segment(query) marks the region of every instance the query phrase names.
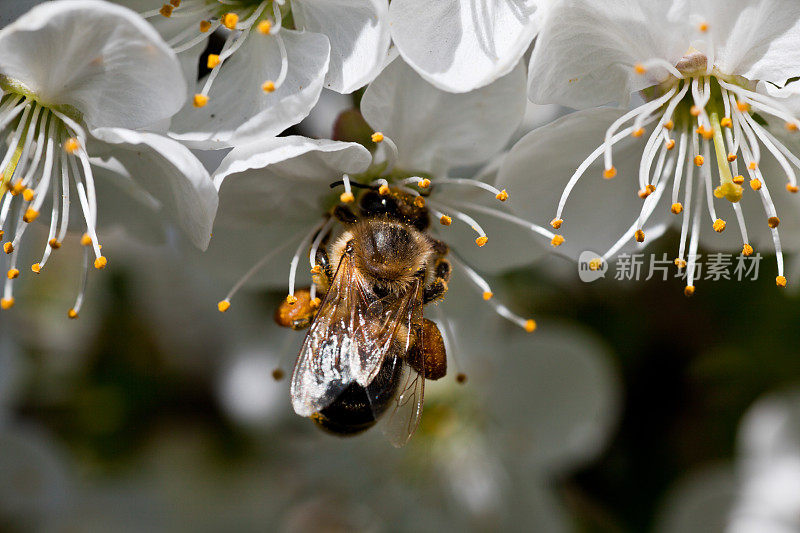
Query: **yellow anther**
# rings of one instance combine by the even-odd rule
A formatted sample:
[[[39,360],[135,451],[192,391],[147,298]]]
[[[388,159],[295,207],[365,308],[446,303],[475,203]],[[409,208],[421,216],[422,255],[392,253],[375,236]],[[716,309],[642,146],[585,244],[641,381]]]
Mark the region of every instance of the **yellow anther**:
[[[640,243],[644,241],[645,239],[645,235],[643,231],[644,230],[638,229],[635,233],[634,237],[636,241]]]
[[[731,118],[727,117],[723,117],[720,121],[721,128],[722,127],[727,128],[731,128],[732,126],[732,122]]]
[[[559,246],[565,242],[565,238],[561,235],[554,235],[554,236],[551,240],[551,245],[555,247]]]
[[[645,189],[639,191],[638,194],[640,198],[646,198],[656,190],[656,187],[652,184],[648,184],[645,188]]]
[[[695,291],[695,287],[691,285],[684,287],[684,294],[686,297],[690,297],[694,295]]]
[[[171,16],[174,9],[173,5],[168,4],[164,4],[159,10],[159,14],[167,18]]]
[[[640,189],[637,194],[642,199],[647,198],[651,193],[646,189]]]
[[[3,249],[6,254],[10,254],[13,252],[14,248],[12,242],[7,242],[3,244]]]
[[[646,73],[646,68],[641,63],[637,63],[634,67],[635,72],[640,75]]]
[[[798,191],[798,186],[791,183],[787,183],[786,186],[786,190],[791,193],[797,193]]]
[[[446,215],[442,215],[440,218],[440,223],[445,226],[450,226],[452,222],[452,218],[451,217]]]
[[[223,15],[221,19],[221,23],[230,30],[234,30],[239,20],[239,16],[236,13],[230,12]]]
[[[488,237],[484,235],[479,237],[475,239],[476,244],[480,247],[484,246],[488,241]]]
[[[77,319],[78,317],[78,313],[74,308],[70,308],[67,314],[68,318],[73,319]]]
[[[430,187],[431,183],[431,180],[427,178],[423,178],[417,183],[418,187],[422,188],[426,188]]]
[[[88,246],[92,244],[92,240],[88,233],[84,233],[81,238],[80,243],[83,246]]]
[[[273,81],[269,80],[268,80],[263,83],[261,87],[263,91],[267,93],[271,93],[275,91],[276,87]]]
[[[80,145],[77,139],[73,137],[66,139],[64,144],[64,148],[66,152],[72,154],[76,152],[80,147]]]
[[[94,267],[97,269],[102,269],[106,267],[107,263],[107,259],[103,256],[100,256],[95,259],[94,263]]]
[[[375,143],[379,143],[383,141],[384,139],[384,135],[380,132],[374,132],[371,136],[371,141]]]
[[[773,216],[768,218],[768,226],[772,229],[773,229],[777,228],[780,223],[780,221],[778,217],[777,216]]]
[[[602,266],[602,259],[600,258],[595,258],[591,260],[590,259],[589,266],[590,270],[595,271],[599,271]]]
[[[776,285],[781,288],[782,288],[786,287],[787,283],[787,281],[786,277],[780,275],[776,277]]]
[[[714,131],[712,127],[708,129],[704,129],[701,133],[702,137],[706,140],[708,140],[712,139],[714,135]]]
[[[716,198],[725,198],[731,202],[735,203],[741,200],[743,192],[742,186],[738,184],[730,182],[725,182],[715,188],[713,193]]]
[[[636,138],[641,137],[645,132],[644,128],[642,128],[640,127],[632,132],[631,135]]]
[[[726,227],[726,222],[719,218],[714,221],[714,222],[712,226],[715,232],[720,233],[724,231]]]
[[[692,105],[690,109],[690,114],[695,117],[699,116],[702,112],[702,108],[696,105]]]
[[[210,21],[206,20],[202,20],[199,24],[199,26],[200,32],[205,33],[209,31],[211,27],[212,26]]]
[[[320,265],[315,265],[310,269],[310,273],[313,274],[320,274],[322,271],[322,269]]]
[[[686,261],[680,258],[676,258],[674,261],[674,265],[675,264],[677,268],[681,269],[686,267]]]
[[[380,186],[378,191],[380,195],[387,195],[390,193],[390,189],[388,185],[383,184],[383,185]]]
[[[792,132],[796,132],[798,130],[798,126],[797,123],[791,122],[786,122],[785,127],[788,131]]]
[[[751,170],[756,170],[758,166],[758,165],[755,161],[751,161],[748,165],[748,168]]]
[[[748,103],[740,101],[737,100],[736,105],[737,105],[737,109],[741,112],[747,112],[750,110],[750,106]]]
[[[760,180],[758,178],[754,178],[750,180],[749,184],[752,190],[756,191],[760,190],[762,185]]]
[[[7,275],[8,279],[14,279],[18,277],[20,273],[19,269],[13,268],[8,270]]]
[[[699,31],[704,33],[708,31],[709,27],[709,25],[707,22],[703,22],[699,24],[698,29]]]
[[[563,223],[563,219],[555,218],[550,221],[551,228],[552,227],[555,229],[559,229]]]
[[[343,192],[339,197],[341,202],[346,203],[351,203],[355,200],[354,196],[352,192]]]
[[[745,256],[751,256],[754,250],[753,247],[749,244],[745,243],[743,247],[741,254]]]
[[[743,175],[736,175],[738,176],[734,176],[732,179],[733,182],[740,185],[744,183],[745,179]]]
[[[29,202],[33,200],[35,195],[34,190],[29,188],[27,188],[23,190],[23,197],[25,201]]]
[[[666,149],[668,150],[672,150],[675,146],[676,143],[675,140],[671,139],[669,139],[666,144]]]
[[[617,169],[613,166],[603,171],[603,177],[606,179],[610,179],[614,178],[617,174]]]
[[[314,299],[310,301],[310,307],[313,309],[318,309],[321,304],[321,300],[319,297],[315,297]]]
[[[294,295],[290,294],[285,298],[286,303],[290,305],[294,305],[298,300]]]
[[[673,120],[667,120],[663,125],[664,128],[668,130],[672,130],[674,128],[674,124]]]
[[[41,266],[40,263],[33,263],[31,267],[32,272],[39,274],[41,270]]]
[[[488,291],[484,291],[482,295],[484,300],[486,301],[490,300],[493,296],[493,293]]]
[[[207,68],[212,69],[217,66],[220,62],[220,56],[217,54],[209,54],[207,60]]]
[[[201,108],[205,106],[209,101],[209,97],[203,94],[198,93],[194,95],[193,100],[193,106],[197,108]]]
[[[527,319],[529,320],[526,320],[524,328],[526,332],[530,333],[536,330],[537,326],[536,322],[532,319]]]
[[[6,299],[7,298],[0,299],[0,309],[6,310],[12,308],[15,302],[14,297]]]
[[[61,243],[55,238],[53,238],[48,241],[49,246],[53,249],[57,249],[61,247]]]
[[[9,192],[14,196],[18,195],[24,190],[24,186],[22,184],[22,180],[18,180],[12,187]]]
[[[414,205],[419,208],[423,208],[425,205],[425,201],[423,197],[421,196],[416,196],[414,199]]]
[[[231,305],[229,301],[227,300],[221,300],[220,302],[219,300],[217,307],[218,307],[218,311],[222,313],[226,312],[230,307]]]
[[[33,221],[39,216],[39,212],[31,208],[28,208],[23,216],[23,221],[27,223],[29,223]]]
[[[508,199],[509,195],[505,189],[503,189],[497,194],[496,195],[496,199],[502,202],[504,202]]]
[[[699,167],[703,165],[704,161],[704,159],[702,155],[697,155],[694,157],[694,161],[695,165]]]
[[[271,22],[268,20],[263,20],[259,22],[257,26],[257,30],[262,34],[266,35],[270,33],[272,26]]]
[[[733,153],[729,153],[727,156],[727,158],[728,162],[732,162],[736,160],[737,159],[737,155]]]
[[[673,203],[671,207],[671,212],[676,215],[682,212],[683,211],[683,207],[681,203]]]

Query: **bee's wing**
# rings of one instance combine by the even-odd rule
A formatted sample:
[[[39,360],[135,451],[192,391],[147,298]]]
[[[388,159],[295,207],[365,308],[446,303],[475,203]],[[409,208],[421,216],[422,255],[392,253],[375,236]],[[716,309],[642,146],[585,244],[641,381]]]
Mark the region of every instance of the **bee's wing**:
[[[363,281],[356,271],[350,256],[344,255],[341,259],[330,287],[307,334],[295,365],[291,382],[291,396],[293,408],[297,414],[307,417],[331,404],[336,398],[355,378],[351,369],[352,356],[358,353],[362,329],[365,322],[365,311],[376,299],[363,286]]]
[[[399,325],[396,329],[390,369],[385,368],[389,363],[384,363],[384,370],[398,377],[381,388],[376,387],[378,379],[367,389],[367,395],[373,407],[382,406],[388,411],[382,425],[383,432],[391,443],[397,447],[404,446],[415,432],[422,415],[425,376],[424,367],[424,357],[419,358],[419,372],[407,363],[413,341],[421,346],[422,340],[422,284],[418,282],[408,293],[409,298],[403,301],[397,321]],[[387,407],[386,401],[381,401],[382,395],[393,394],[392,398]],[[413,339],[415,332],[418,338]],[[376,412],[376,417],[380,414]]]

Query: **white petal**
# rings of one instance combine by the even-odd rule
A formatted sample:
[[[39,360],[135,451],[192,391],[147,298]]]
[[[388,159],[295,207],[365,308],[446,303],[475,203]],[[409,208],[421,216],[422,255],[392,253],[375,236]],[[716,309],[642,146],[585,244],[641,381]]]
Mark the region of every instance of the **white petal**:
[[[434,88],[418,76],[406,63],[399,59],[391,63],[367,89],[361,103],[361,111],[371,127],[389,136],[397,145],[400,155],[399,168],[439,173],[452,166],[465,166],[482,162],[503,147],[520,123],[525,110],[524,68],[520,65],[510,73],[487,87],[464,94],[452,94]]]
[[[661,58],[674,65],[688,49],[691,28],[682,2],[653,2],[649,0],[618,0],[599,2],[592,0],[565,0],[556,4],[548,13],[532,55],[529,68],[529,98],[537,104],[556,103],[575,108],[580,108],[613,102],[626,103],[630,93],[654,84],[666,75],[666,69],[653,67],[645,76],[636,75],[632,66],[652,58]]]
[[[700,14],[709,24],[709,41],[713,42],[713,50],[707,43],[696,47],[702,51],[715,56],[715,65],[722,73],[742,76],[752,81],[765,80],[781,86],[790,78],[800,76],[800,3],[793,0],[705,0],[696,4]]]
[[[378,73],[384,64],[390,42],[387,4],[385,0],[295,0],[292,4],[292,11],[297,27],[310,31],[327,35],[331,45],[330,67],[325,80],[325,87],[341,93],[349,93],[369,83]]]
[[[91,132],[95,137],[120,149],[114,151],[114,155],[125,167],[132,177],[136,180],[176,218],[194,244],[203,250],[208,246],[218,201],[216,189],[202,163],[186,148],[177,142],[165,137],[150,133],[142,133],[116,128],[104,128]]]
[[[279,34],[285,42],[288,59],[288,73],[285,82],[272,93],[265,93],[261,87],[266,80],[277,80],[281,67],[281,57],[276,37],[252,31],[241,48],[222,64],[221,70],[210,91],[208,104],[202,108],[194,108],[190,101],[173,120],[171,136],[192,148],[205,149],[217,149],[251,141],[261,136],[273,136],[306,117],[319,98],[328,65],[330,46],[326,37],[320,34],[282,29]],[[204,79],[199,82],[196,92],[206,83]]]
[[[403,57],[421,76],[440,89],[453,92],[467,92],[486,85],[511,71],[527,49],[538,29],[540,15],[536,7],[543,2],[531,0],[509,2],[498,0],[482,0],[467,2],[460,0],[392,0],[389,11],[393,40]]]
[[[38,96],[43,103],[71,106],[78,110],[89,127],[114,127],[139,128],[169,117],[179,110],[186,97],[186,84],[180,72],[177,58],[153,28],[133,12],[125,8],[96,0],[65,0],[41,4],[0,32],[0,70],[6,76],[24,85]]]
[[[544,226],[554,217],[563,189],[581,162],[603,143],[605,131],[624,111],[606,108],[574,112],[528,134],[517,143],[506,158],[498,174],[498,186],[508,189],[513,208],[525,218]],[[631,138],[621,141],[614,146],[614,165],[619,173],[611,181],[603,178],[603,159],[602,154],[587,170],[570,195],[562,216],[564,222],[562,228],[554,232],[564,235],[566,241],[555,250],[574,259],[587,250],[603,254],[636,222],[644,202],[637,196],[639,164],[646,139],[644,135],[637,139]],[[659,233],[647,228],[659,226],[666,220],[680,220],[668,212],[669,193],[665,191],[661,200],[662,206],[657,206],[645,231],[647,243]]]
[[[684,476],[670,488],[659,510],[654,531],[658,533],[707,533],[711,531],[729,531],[726,527],[738,491],[737,478],[732,465],[719,464],[698,469]]]
[[[314,140],[296,136],[268,139],[235,148],[222,162],[213,179],[220,192],[220,214],[218,218],[218,225],[234,225],[238,227],[270,224],[279,226],[295,223],[306,224],[308,230],[324,216],[325,205],[338,198],[339,192],[333,190],[328,186],[341,178],[343,173],[358,173],[366,170],[372,160],[369,153],[362,145],[326,140]]]

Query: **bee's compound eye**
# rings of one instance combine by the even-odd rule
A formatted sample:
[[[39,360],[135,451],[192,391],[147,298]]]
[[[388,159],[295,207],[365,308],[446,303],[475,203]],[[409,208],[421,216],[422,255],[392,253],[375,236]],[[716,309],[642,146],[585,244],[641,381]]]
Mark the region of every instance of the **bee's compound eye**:
[[[373,284],[372,289],[373,293],[379,298],[383,298],[389,294],[389,291],[383,286],[379,284]]]
[[[393,214],[398,211],[398,205],[396,200],[388,196],[382,195],[374,191],[368,191],[360,198],[360,208],[363,214],[367,216],[378,216],[382,215]]]

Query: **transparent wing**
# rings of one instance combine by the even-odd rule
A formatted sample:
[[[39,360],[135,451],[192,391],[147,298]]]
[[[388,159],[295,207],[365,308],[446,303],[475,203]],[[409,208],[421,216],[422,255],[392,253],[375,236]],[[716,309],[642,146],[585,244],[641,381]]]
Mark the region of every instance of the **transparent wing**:
[[[362,328],[364,312],[375,299],[364,287],[349,255],[343,255],[330,287],[306,336],[294,368],[291,383],[291,398],[295,412],[302,416],[308,416],[330,405],[336,398],[354,379],[350,369],[351,354],[358,351],[359,332]]]
[[[402,447],[408,442],[414,433],[421,419],[423,407],[424,385],[425,379],[423,373],[417,372],[403,360],[398,362],[401,366],[401,374],[398,387],[391,405],[382,425],[382,429],[388,440],[396,447]]]

